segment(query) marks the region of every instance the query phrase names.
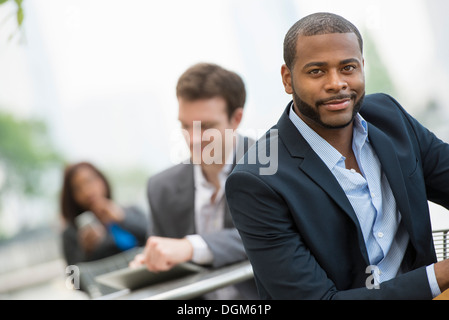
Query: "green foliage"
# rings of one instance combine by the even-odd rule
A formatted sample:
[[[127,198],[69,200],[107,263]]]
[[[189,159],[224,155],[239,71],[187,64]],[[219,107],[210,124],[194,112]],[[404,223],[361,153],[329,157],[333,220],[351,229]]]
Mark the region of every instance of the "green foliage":
[[[20,28],[21,27],[23,22],[24,17],[24,13],[23,6],[22,7],[23,0],[14,0],[14,1],[17,6],[16,16],[17,24]],[[9,1],[7,0],[0,0],[0,5],[5,3]],[[11,1],[13,0],[9,0]]]
[[[21,191],[27,194],[38,194],[40,186],[39,184],[41,175],[49,168],[62,162],[62,157],[55,150],[50,141],[46,126],[44,122],[37,120],[20,120],[7,113],[0,112],[0,164],[4,171],[6,181],[3,183],[2,190],[9,189]]]
[[[0,0],[0,5],[7,3],[8,1],[13,2],[14,2],[17,7],[17,11],[14,13],[18,28],[17,31],[19,31],[22,26],[24,19],[23,0]],[[15,33],[14,33],[10,35],[9,40],[10,40],[14,37]]]
[[[24,17],[24,14],[23,9],[21,5],[21,1],[20,0],[20,5],[18,0],[16,0],[16,3],[18,3],[18,9],[16,15],[17,21],[19,28],[22,25]]]

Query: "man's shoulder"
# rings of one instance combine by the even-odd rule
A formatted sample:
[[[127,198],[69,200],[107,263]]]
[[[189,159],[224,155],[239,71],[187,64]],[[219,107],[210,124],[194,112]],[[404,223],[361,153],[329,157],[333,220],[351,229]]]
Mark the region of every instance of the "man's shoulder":
[[[397,100],[390,95],[389,94],[381,93],[374,93],[365,96],[362,109],[363,110],[368,109],[366,110],[370,111],[374,108],[388,108],[392,106],[400,107],[400,105]]]
[[[277,170],[279,150],[279,139],[277,127],[273,126],[260,137],[251,144],[242,158],[237,163],[233,171],[233,173],[241,171],[253,172],[258,174],[263,173],[270,174],[275,174]]]
[[[170,184],[174,181],[178,181],[190,173],[194,174],[193,173],[193,165],[190,163],[179,163],[163,170],[151,176],[148,180],[148,186],[155,184],[159,185]]]
[[[368,121],[374,123],[381,123],[384,121],[397,121],[397,119],[405,117],[408,113],[406,111],[396,99],[391,96],[387,94],[381,93],[377,93],[375,94],[371,94],[366,96],[362,107],[359,113]]]

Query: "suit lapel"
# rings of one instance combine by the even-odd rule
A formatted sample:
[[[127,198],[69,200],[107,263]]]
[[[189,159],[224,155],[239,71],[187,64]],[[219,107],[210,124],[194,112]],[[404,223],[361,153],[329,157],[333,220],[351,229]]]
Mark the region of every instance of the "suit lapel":
[[[362,249],[362,253],[367,261],[369,261],[367,253],[359,223],[355,213],[350,203],[341,187],[336,179],[327,167],[313,150],[291,122],[288,116],[289,104],[283,115],[278,122],[277,127],[279,131],[279,135],[290,154],[293,158],[298,158],[298,167],[312,180],[321,187],[352,220],[357,227],[359,243]],[[379,159],[383,171],[387,178],[396,201],[397,206],[405,226],[409,233],[412,244],[416,247],[416,241],[413,235],[413,230],[411,213],[406,185],[400,163],[395,149],[392,143],[384,133],[373,124],[369,123],[368,131],[370,142],[374,149]]]
[[[299,168],[316,183],[321,186],[324,191],[340,206],[356,225],[359,225],[358,219],[346,195],[335,177],[329,169],[312,149],[305,155],[304,160],[300,163]]]
[[[179,177],[179,181],[177,181],[176,193],[176,197],[173,198],[173,204],[179,208],[184,208],[180,213],[182,213],[178,218],[175,225],[179,227],[180,232],[186,234],[191,234],[195,233],[195,222],[194,201],[195,197],[194,192],[195,192],[193,164],[185,164],[185,167]]]
[[[280,137],[284,143],[290,154],[294,158],[299,158],[298,163],[299,169],[313,181],[322,188],[349,217],[355,225],[357,230],[359,246],[367,263],[369,263],[369,259],[360,225],[357,217],[352,206],[343,190],[335,177],[329,169],[314,151],[290,120],[288,116],[289,105],[277,125]]]
[[[350,202],[336,179],[332,173],[307,142],[290,120],[286,111],[278,123],[279,135],[284,142],[291,156],[295,158],[300,158],[298,165],[301,170],[311,179],[316,183],[321,186],[326,193],[346,212],[354,223],[358,224],[358,220]]]
[[[236,149],[234,153],[232,168],[230,172],[234,169],[239,160],[240,160],[250,147],[255,142],[253,139],[237,134],[236,145]],[[227,201],[225,201],[224,222],[224,227],[226,228],[230,228],[234,227],[234,225],[229,207],[227,203]]]
[[[408,231],[413,244],[415,245],[415,241],[412,235],[412,222],[410,214],[411,210],[410,209],[409,200],[403,173],[395,150],[393,145],[386,135],[379,129],[370,123],[369,124],[368,131],[370,142],[374,149],[378,157],[381,164],[382,170],[385,174],[389,183],[396,201],[397,208],[401,214],[402,219]]]

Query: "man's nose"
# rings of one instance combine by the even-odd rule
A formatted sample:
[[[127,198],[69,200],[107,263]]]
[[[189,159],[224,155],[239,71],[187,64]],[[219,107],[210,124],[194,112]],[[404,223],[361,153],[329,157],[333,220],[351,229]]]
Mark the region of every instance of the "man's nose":
[[[192,145],[196,145],[201,144],[202,140],[202,132],[201,128],[195,128],[194,130],[190,130],[189,132],[190,138],[190,142]]]
[[[325,86],[325,90],[328,92],[339,92],[345,90],[348,86],[348,84],[344,76],[341,74],[336,70],[333,70],[328,73]]]

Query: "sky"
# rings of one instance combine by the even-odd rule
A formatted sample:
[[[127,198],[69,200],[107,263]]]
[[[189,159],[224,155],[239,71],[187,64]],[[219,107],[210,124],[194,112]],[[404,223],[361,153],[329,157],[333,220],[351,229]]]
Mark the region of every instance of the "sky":
[[[177,118],[176,81],[185,69],[197,62],[214,62],[239,73],[245,81],[248,96],[240,131],[256,138],[274,124],[291,98],[283,90],[280,74],[283,37],[292,24],[304,15],[317,11],[328,11],[343,15],[373,37],[395,85],[399,88],[398,99],[411,113],[418,113],[431,97],[443,102],[443,110],[449,110],[448,98],[449,68],[445,53],[449,48],[440,39],[447,39],[449,28],[442,13],[449,7],[446,0],[368,0],[364,1],[298,0],[170,0],[158,1],[136,0],[25,0],[25,20],[22,32],[7,42],[8,37],[16,28],[14,20],[6,18],[14,9],[13,3],[0,6],[0,108],[7,109],[21,117],[40,117],[48,123],[53,140],[69,161],[90,160],[105,168],[139,167],[151,174],[179,162],[179,147],[182,143]],[[377,68],[366,61],[366,72],[375,72]]]

